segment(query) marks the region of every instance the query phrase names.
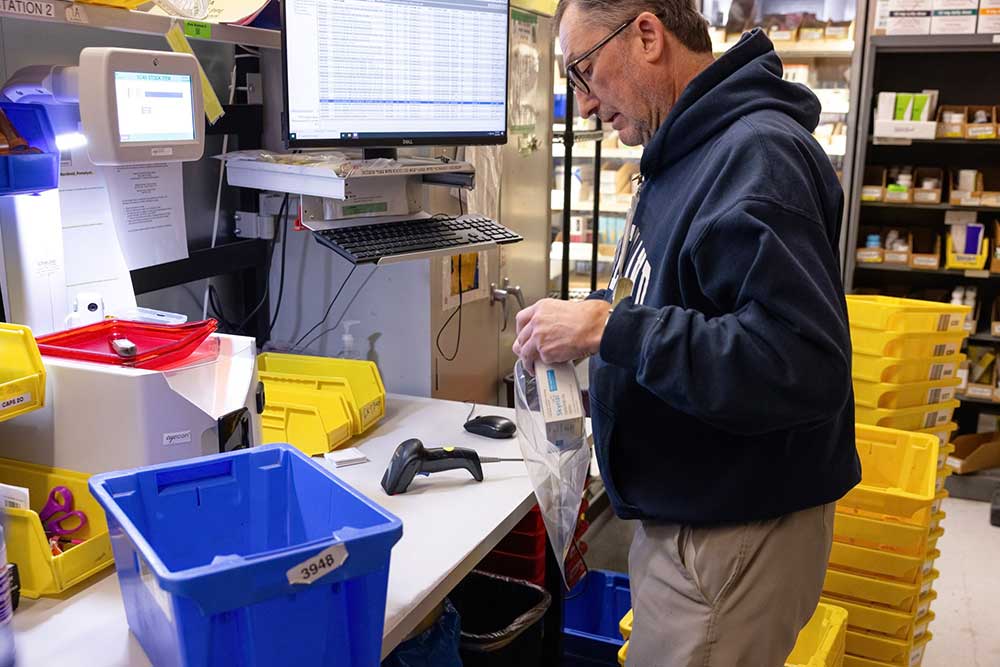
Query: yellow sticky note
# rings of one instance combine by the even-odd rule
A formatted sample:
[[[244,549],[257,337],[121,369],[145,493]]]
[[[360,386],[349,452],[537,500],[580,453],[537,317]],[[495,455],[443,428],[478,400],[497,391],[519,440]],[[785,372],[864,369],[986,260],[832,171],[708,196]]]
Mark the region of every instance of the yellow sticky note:
[[[199,61],[199,68],[205,113],[210,124],[214,124],[218,119],[224,115],[224,110]],[[164,36],[174,52],[194,54],[193,50],[178,23],[174,23]]]

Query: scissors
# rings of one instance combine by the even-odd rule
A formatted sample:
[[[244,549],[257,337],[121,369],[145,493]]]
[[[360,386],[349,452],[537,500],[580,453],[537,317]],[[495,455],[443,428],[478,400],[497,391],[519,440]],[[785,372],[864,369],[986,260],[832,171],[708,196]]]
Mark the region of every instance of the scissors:
[[[72,492],[66,486],[56,486],[50,492],[46,503],[39,514],[46,534],[50,536],[67,536],[75,533],[82,529],[87,523],[87,517],[83,512],[74,510],[74,500]],[[65,525],[67,521],[72,522],[74,519],[77,525],[69,526]]]

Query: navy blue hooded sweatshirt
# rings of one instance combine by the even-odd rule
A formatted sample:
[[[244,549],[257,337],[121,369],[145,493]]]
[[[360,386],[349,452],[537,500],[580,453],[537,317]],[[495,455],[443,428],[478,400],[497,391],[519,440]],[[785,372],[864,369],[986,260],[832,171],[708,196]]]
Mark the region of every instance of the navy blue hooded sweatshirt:
[[[622,273],[634,280],[634,291],[612,311],[597,355],[591,359],[590,399],[598,461],[615,513],[624,518],[703,524],[763,520],[837,500],[861,479],[855,444],[850,335],[837,251],[843,203],[842,190],[828,157],[811,135],[821,112],[817,98],[804,86],[783,81],[781,63],[766,35],[754,30],[691,82],[643,152],[640,190]],[[610,300],[609,289],[591,296]]]

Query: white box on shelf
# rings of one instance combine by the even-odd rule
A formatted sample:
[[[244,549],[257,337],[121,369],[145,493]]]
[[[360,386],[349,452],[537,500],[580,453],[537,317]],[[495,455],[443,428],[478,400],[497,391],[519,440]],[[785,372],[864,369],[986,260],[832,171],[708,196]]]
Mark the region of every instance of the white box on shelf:
[[[977,32],[986,34],[995,33],[1000,33],[1000,0],[980,0],[979,7],[979,15]]]
[[[931,34],[974,34],[976,30],[979,5],[979,0],[932,0],[933,6],[931,24]]]
[[[874,136],[880,138],[894,138],[931,140],[935,139],[937,123],[933,121],[906,121],[880,120],[876,119],[874,126]]]
[[[933,0],[889,0],[889,13],[886,30],[888,35],[923,35],[930,34],[931,18],[933,7]]]

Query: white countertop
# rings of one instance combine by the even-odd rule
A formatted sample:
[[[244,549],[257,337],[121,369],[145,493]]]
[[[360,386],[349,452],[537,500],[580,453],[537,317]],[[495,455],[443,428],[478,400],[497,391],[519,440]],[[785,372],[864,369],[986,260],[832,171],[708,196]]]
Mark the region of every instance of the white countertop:
[[[522,463],[484,464],[484,483],[476,483],[464,469],[416,477],[406,494],[388,497],[379,483],[391,455],[402,440],[417,437],[428,447],[452,445],[472,448],[487,456],[521,457],[517,439],[493,440],[466,433],[462,427],[471,407],[463,403],[390,395],[384,420],[354,444],[371,460],[367,463],[337,470],[337,475],[403,520],[403,536],[393,549],[388,586],[383,656],[396,647],[535,504],[533,491]],[[70,590],[63,598],[22,599],[14,618],[19,665],[62,665],[70,657],[74,664],[107,667],[145,667],[151,664],[127,627],[117,576],[111,567],[101,574]],[[498,414],[514,419],[514,410],[480,405],[475,414]]]

